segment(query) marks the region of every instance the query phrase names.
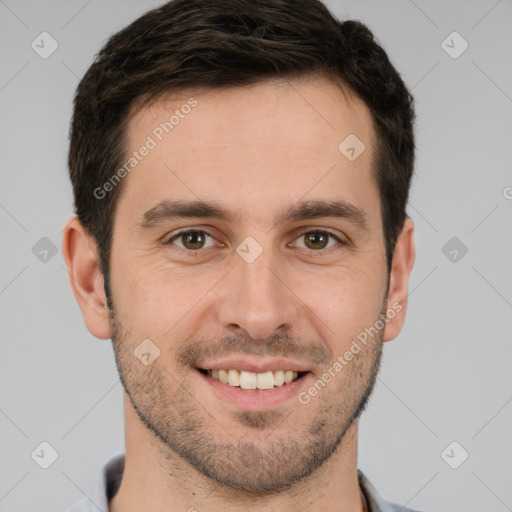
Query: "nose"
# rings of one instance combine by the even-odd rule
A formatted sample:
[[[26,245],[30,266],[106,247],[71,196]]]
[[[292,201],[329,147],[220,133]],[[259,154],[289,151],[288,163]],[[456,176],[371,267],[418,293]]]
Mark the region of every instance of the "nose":
[[[278,260],[271,250],[265,250],[253,263],[248,263],[237,255],[234,260],[234,268],[223,281],[218,302],[218,320],[225,329],[240,334],[240,330],[255,340],[266,340],[271,336],[291,329],[299,315],[299,301],[292,292],[282,268],[278,267]]]

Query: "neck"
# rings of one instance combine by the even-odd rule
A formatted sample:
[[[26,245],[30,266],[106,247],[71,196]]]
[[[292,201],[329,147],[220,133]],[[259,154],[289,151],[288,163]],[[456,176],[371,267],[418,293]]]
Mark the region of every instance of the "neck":
[[[357,480],[357,420],[350,426],[338,448],[328,460],[308,477],[279,492],[256,495],[220,484],[203,475],[154,436],[140,421],[130,401],[125,394],[125,467],[119,491],[109,502],[109,512],[133,512],[145,509],[160,512],[172,510],[185,510],[207,512],[238,512],[242,506],[246,512],[260,511],[263,507],[267,511],[294,512],[299,508],[314,512],[329,510],[338,511],[363,512],[367,509]]]

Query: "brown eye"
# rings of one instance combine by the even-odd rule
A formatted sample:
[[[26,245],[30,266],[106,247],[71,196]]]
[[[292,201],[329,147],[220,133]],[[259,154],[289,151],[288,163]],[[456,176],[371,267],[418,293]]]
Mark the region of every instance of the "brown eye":
[[[310,231],[300,235],[297,240],[303,240],[302,244],[297,244],[296,247],[308,249],[316,251],[320,251],[331,247],[337,244],[344,244],[341,240],[330,232],[322,231]]]
[[[197,230],[189,230],[180,233],[171,238],[165,245],[176,245],[183,249],[194,251],[205,248],[208,237],[213,241],[213,237],[203,231]],[[209,246],[214,245],[211,242]]]
[[[314,232],[308,233],[304,236],[305,243],[308,248],[313,249],[320,249],[320,250],[325,248],[329,240],[327,234],[319,232]]]

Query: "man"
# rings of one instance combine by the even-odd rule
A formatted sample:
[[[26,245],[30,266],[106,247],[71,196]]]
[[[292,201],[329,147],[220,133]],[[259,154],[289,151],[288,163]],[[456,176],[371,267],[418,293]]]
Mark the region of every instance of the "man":
[[[112,340],[118,370],[125,392],[125,454],[108,462],[94,487],[72,511],[261,511],[377,511],[408,510],[384,501],[357,466],[358,420],[372,392],[380,364],[383,343],[398,336],[406,313],[408,280],[414,261],[413,224],[405,211],[414,162],[413,101],[402,80],[368,29],[357,21],[338,22],[318,0],[174,0],[144,15],[109,40],[77,88],[71,129],[69,163],[77,215],[65,226],[63,251],[74,293],[89,331],[98,338]]]

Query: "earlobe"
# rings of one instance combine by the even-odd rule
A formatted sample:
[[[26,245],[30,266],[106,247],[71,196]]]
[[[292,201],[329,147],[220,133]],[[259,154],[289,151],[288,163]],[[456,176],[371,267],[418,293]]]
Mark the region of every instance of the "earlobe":
[[[414,232],[414,223],[412,219],[407,216],[402,230],[397,241],[394,252],[387,300],[387,320],[384,331],[384,341],[389,341],[397,337],[401,330],[405,321],[407,305],[408,288],[409,278],[415,261]]]
[[[96,243],[92,236],[88,234],[81,222],[75,216],[69,220],[64,229],[62,241],[62,249],[69,276],[69,281],[74,295],[82,312],[83,318],[87,328],[96,338],[107,339],[111,337],[107,303],[104,288],[103,276],[100,270],[98,253]]]

